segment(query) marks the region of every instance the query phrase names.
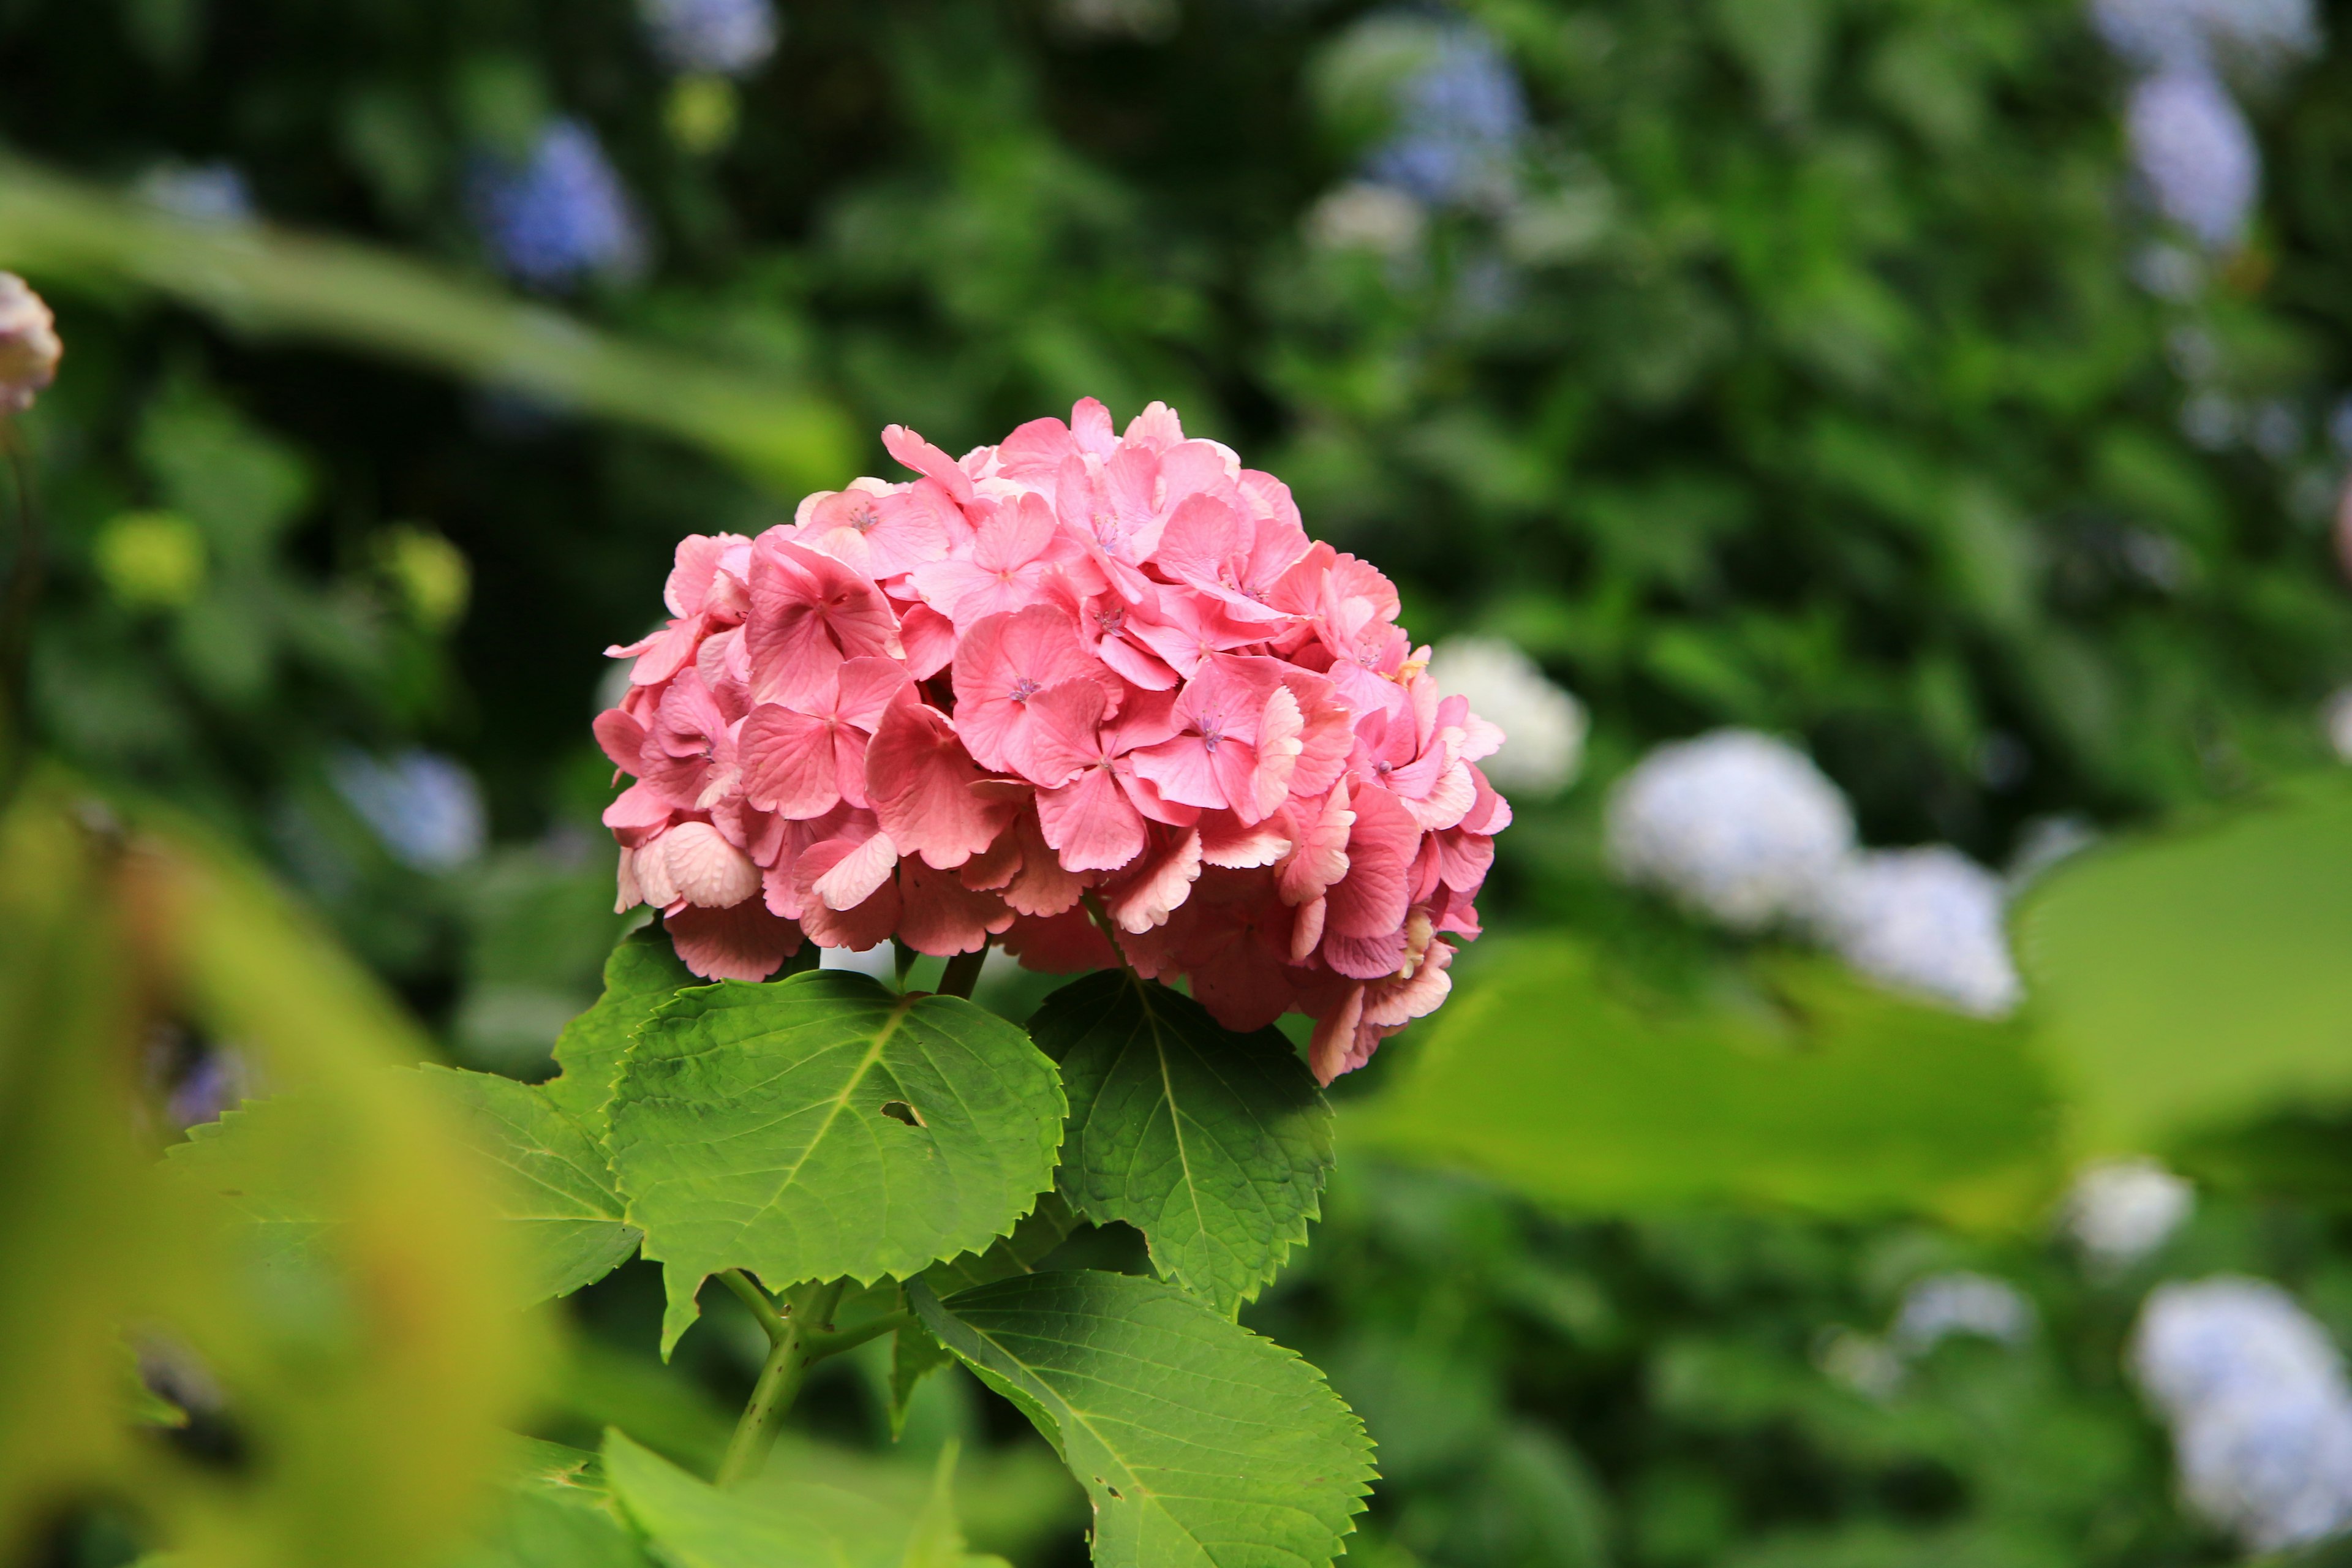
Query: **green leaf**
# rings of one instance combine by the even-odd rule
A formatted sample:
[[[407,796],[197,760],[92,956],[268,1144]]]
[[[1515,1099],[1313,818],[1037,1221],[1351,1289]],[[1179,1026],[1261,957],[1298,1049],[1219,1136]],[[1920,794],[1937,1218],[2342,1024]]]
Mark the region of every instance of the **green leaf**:
[[[517,1468],[495,1521],[479,1546],[458,1560],[462,1568],[646,1568],[651,1562],[609,1489],[599,1455],[535,1439],[520,1439],[517,1445]]]
[[[1039,1047],[1060,1064],[1070,1105],[1069,1132],[1058,1184],[1083,1215],[1097,1223],[1127,1222],[1143,1233],[1159,1272],[1233,1314],[1273,1277],[1292,1247],[1304,1242],[1332,1160],[1332,1112],[1289,1042],[1271,1027],[1245,1037],[1225,1030],[1194,1000],[1124,971],[1104,971],[1066,986],[1048,998],[1029,1026]]]
[[[726,1268],[745,1268],[777,1289],[812,1279],[905,1277],[1010,1232],[1050,1185],[1065,1104],[1055,1069],[1020,1029],[958,997],[898,995],[861,973],[818,971],[761,985],[734,982],[678,993],[637,1033],[611,1109],[610,1152],[631,1222],[646,1232],[645,1254],[664,1263],[671,1300],[663,1332],[666,1351],[694,1318],[693,1295],[705,1277]]]
[[[928,1375],[952,1362],[953,1358],[927,1331],[917,1325],[907,1325],[894,1331],[888,1396],[888,1415],[892,1442],[903,1437],[908,1411],[916,1390]]]
[[[272,1271],[319,1268],[326,1261],[320,1242],[335,1223],[316,1188],[289,1180],[289,1173],[302,1169],[317,1130],[317,1119],[297,1096],[284,1096],[250,1102],[191,1129],[188,1141],[165,1150],[166,1176],[226,1205],[247,1226],[247,1258],[260,1268]]]
[[[1034,1211],[1021,1219],[1010,1235],[994,1240],[982,1250],[968,1252],[931,1266],[923,1275],[936,1292],[944,1295],[1013,1276],[1036,1272],[1043,1262],[1076,1227],[1079,1221],[1061,1194],[1050,1191],[1041,1195]]]
[[[2352,1055],[2344,1048],[2352,997],[2352,791],[2332,777],[2263,805],[2187,829],[2088,853],[2051,872],[2028,899],[2017,921],[2019,952],[2042,1037],[2080,1112],[2079,1133],[2093,1146],[2143,1146],[2198,1135],[2273,1110],[2340,1107],[2352,1100]]]
[[[905,1498],[782,1478],[763,1479],[741,1489],[721,1491],[614,1431],[607,1431],[604,1452],[605,1473],[623,1507],[672,1568],[959,1568],[968,1560],[951,1506],[954,1446],[944,1451],[926,1497],[913,1508]]]
[[[1348,1135],[1361,1146],[1474,1171],[1571,1210],[1610,1212],[1700,1203],[1780,1203],[1837,1215],[1921,1209],[1969,1223],[2011,1223],[2036,1210],[2055,1177],[2054,1100],[2022,1025],[1979,1021],[1908,1002],[1859,983],[1828,962],[1781,955],[1757,963],[1745,977],[1746,997],[1690,1002],[1647,995],[1601,969],[1589,951],[1568,937],[1543,937],[1503,949],[1460,986],[1402,1072],[1378,1096],[1348,1110]]]
[[[656,927],[646,927],[625,937],[612,951],[604,965],[604,992],[596,1004],[566,1025],[553,1048],[562,1074],[545,1087],[554,1102],[601,1141],[607,1131],[607,1112],[624,1057],[637,1030],[678,990],[700,984],[678,959],[667,935]]]
[[[937,1339],[1030,1416],[1087,1490],[1095,1509],[1094,1561],[1104,1568],[1160,1568],[1216,1563],[1326,1565],[1338,1554],[1373,1479],[1370,1444],[1360,1423],[1315,1370],[1291,1352],[1252,1333],[1174,1286],[1094,1270],[1021,1276],[941,1300],[920,1280],[909,1286],[909,1299]]]
[[[427,1084],[464,1111],[477,1148],[513,1176],[497,1207],[520,1259],[527,1303],[565,1295],[616,1268],[636,1250],[642,1234],[623,1220],[623,1204],[602,1147],[579,1121],[560,1109],[551,1086],[530,1086],[493,1075],[428,1065],[420,1070]]]

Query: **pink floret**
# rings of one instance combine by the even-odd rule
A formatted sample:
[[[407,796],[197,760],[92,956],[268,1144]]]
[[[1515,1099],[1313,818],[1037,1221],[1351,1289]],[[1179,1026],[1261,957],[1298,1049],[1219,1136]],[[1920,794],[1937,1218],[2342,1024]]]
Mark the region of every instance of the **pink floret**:
[[[668,624],[612,655],[635,659],[626,698],[595,721],[595,739],[630,784],[604,814],[619,847],[619,908],[656,907],[684,963],[705,978],[765,979],[809,942],[861,950],[888,939],[941,956],[1000,943],[1029,968],[1067,973],[1125,962],[1145,975],[1181,980],[1227,1027],[1253,1031],[1294,1010],[1315,1019],[1310,1064],[1322,1082],[1364,1064],[1382,1038],[1444,1001],[1455,942],[1479,934],[1475,901],[1510,810],[1475,763],[1500,744],[1500,731],[1436,688],[1402,626],[1397,591],[1372,565],[1308,538],[1288,489],[1216,443],[1185,437],[1174,412],[1156,403],[1118,434],[1105,406],[1089,399],[957,459],[900,426],[883,439],[914,479],[857,479],[753,539],[720,534],[685,539],[665,587]]]

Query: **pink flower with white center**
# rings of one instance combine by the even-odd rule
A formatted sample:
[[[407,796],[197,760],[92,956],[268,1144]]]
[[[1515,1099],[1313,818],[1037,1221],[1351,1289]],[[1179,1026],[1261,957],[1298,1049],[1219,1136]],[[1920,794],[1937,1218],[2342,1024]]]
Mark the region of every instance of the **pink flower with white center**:
[[[883,442],[914,480],[861,479],[804,500],[789,527],[683,541],[665,589],[668,625],[614,654],[636,659],[628,695],[594,722],[598,742],[629,783],[604,813],[619,847],[620,906],[650,903],[695,973],[746,980],[771,975],[806,942],[859,949],[890,938],[925,953],[971,952],[998,941],[1027,965],[1060,973],[1125,962],[1149,975],[1180,979],[1228,1027],[1252,1030],[1293,1009],[1317,1019],[1310,1064],[1326,1082],[1444,998],[1454,943],[1478,933],[1475,902],[1509,809],[1475,765],[1501,735],[1429,680],[1401,626],[1395,588],[1370,564],[1310,541],[1288,489],[1153,405],[1118,433],[1107,408],[1090,400],[957,459],[899,426]]]

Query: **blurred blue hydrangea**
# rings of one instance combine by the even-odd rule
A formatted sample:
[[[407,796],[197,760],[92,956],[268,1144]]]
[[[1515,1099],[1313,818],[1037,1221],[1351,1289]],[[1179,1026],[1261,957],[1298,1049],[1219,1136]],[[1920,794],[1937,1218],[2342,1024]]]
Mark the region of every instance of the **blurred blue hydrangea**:
[[[331,761],[328,773],[335,789],[397,860],[419,871],[443,872],[458,868],[479,857],[487,839],[487,816],[478,785],[467,769],[455,760],[429,751],[412,749],[387,760],[355,751],[344,751]]]
[[[194,165],[166,162],[152,167],[138,180],[137,194],[150,204],[178,217],[195,222],[225,224],[249,222],[256,216],[256,207],[246,177],[236,166],[222,160]]]
[[[626,277],[641,269],[645,258],[645,234],[627,194],[592,131],[574,120],[563,119],[550,123],[527,158],[520,162],[487,154],[474,167],[470,194],[476,224],[499,268],[517,280],[534,287],[561,287],[596,274]]]
[[[2262,161],[2252,131],[2231,96],[2213,74],[2199,67],[2184,66],[2148,78],[2134,86],[2126,117],[2136,165],[2156,209],[2196,237],[2210,251],[2232,248],[2243,236],[2259,191]]]
[[[780,39],[780,25],[772,0],[641,0],[640,14],[656,53],[674,70],[741,78],[755,70],[772,55]]]
[[[1449,23],[1432,31],[1428,57],[1397,89],[1398,122],[1392,133],[1369,153],[1363,170],[1369,180],[1405,191],[1431,205],[1465,205],[1507,197],[1511,188],[1513,162],[1528,126],[1528,110],[1519,80],[1496,41],[1483,30],[1464,23]]]
[[[2170,1425],[2182,1491],[2191,1507],[2259,1552],[2305,1546],[2352,1528],[2352,1386],[2347,1386],[2342,1358],[2322,1327],[2276,1285],[2243,1277],[2219,1276],[2191,1282],[2169,1282],[2149,1294],[2131,1345],[2131,1365],[2143,1390]]]

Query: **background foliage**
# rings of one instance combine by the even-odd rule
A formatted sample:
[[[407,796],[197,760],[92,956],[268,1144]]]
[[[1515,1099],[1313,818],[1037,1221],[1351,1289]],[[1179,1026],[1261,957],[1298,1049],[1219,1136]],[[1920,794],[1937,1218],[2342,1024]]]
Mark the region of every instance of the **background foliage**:
[[[180,803],[272,858],[466,1060],[543,1077],[557,1027],[593,999],[615,927],[595,824],[607,771],[586,739],[604,647],[641,631],[676,537],[781,519],[801,489],[884,462],[863,433],[902,420],[953,450],[1091,393],[1125,415],[1153,396],[1292,481],[1313,530],[1396,574],[1417,634],[1486,629],[1514,637],[1593,708],[1592,768],[1561,800],[1525,803],[1494,886],[1498,925],[1554,927],[1678,1007],[1710,1007],[1734,954],[1600,876],[1593,827],[1607,781],[1649,742],[1729,721],[1798,733],[1855,800],[1868,840],[1950,839],[1996,862],[2047,812],[2122,823],[2244,795],[2326,757],[2315,708],[2352,669],[2352,616],[2329,557],[2352,253],[2339,195],[2352,144],[2337,50],[2259,103],[2272,195],[2251,244],[2184,299],[2135,282],[2153,226],[2129,197],[2112,67],[2074,7],[2055,0],[1485,0],[1445,14],[1255,0],[1139,5],[794,3],[775,59],[737,89],[731,138],[682,133],[681,94],[625,3],[10,0],[0,7],[7,152],[102,183],[225,160],[269,219],[375,240],[478,286],[413,302],[454,347],[404,368],[271,329],[272,289],[222,287],[251,247],[126,249],[0,208],[0,237],[62,309],[68,372],[29,422],[56,554],[32,671],[42,742],[82,770]],[[1382,1443],[1375,1532],[1356,1552],[1441,1563],[2201,1562],[2224,1554],[2172,1506],[2161,1439],[2120,1381],[2116,1351],[2141,1279],[2091,1278],[2025,1226],[1988,1233],[1874,1216],[1862,1199],[1769,1213],[1633,1203],[1639,1167],[1574,1224],[1459,1178],[1348,1157],[1312,1246],[1245,1318],[1327,1365]],[[475,169],[560,112],[593,127],[643,214],[650,268],[584,285],[566,308],[665,356],[528,369],[545,321],[465,313],[496,283],[467,205]],[[1522,84],[1527,128],[1505,170],[1365,228],[1342,203],[1392,132],[1382,83],[1397,28],[1454,15],[1486,27]],[[724,1309],[679,1348],[713,1405],[663,1392],[637,1355],[662,1297],[641,1266],[580,1297],[552,1436],[594,1448],[602,1424],[706,1469],[758,1358]],[[2209,1201],[2163,1268],[2243,1267],[2293,1283],[2344,1338],[2352,1329],[2352,1254],[2327,1192],[2332,1128],[2302,1124],[2318,1177],[2204,1129]],[[901,1453],[963,1438],[961,1510],[975,1544],[1043,1563],[1074,1552],[1074,1501],[1000,1411],[951,1375],[927,1384]],[[2019,1281],[2040,1318],[2021,1349],[1957,1340],[1911,1357],[1895,1383],[1840,1381],[1917,1277],[1965,1263]],[[420,745],[463,759],[486,791],[488,836],[424,844],[368,822],[353,769]],[[832,1367],[805,1419],[835,1445],[883,1446],[887,1365]],[[703,375],[782,411],[776,450],[643,411],[727,401]],[[1404,1043],[1369,1077],[1438,1070]],[[2199,397],[2235,411],[2228,428],[2182,418]]]

